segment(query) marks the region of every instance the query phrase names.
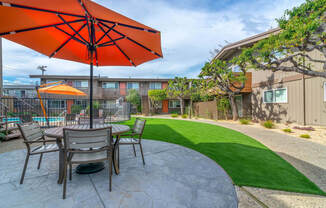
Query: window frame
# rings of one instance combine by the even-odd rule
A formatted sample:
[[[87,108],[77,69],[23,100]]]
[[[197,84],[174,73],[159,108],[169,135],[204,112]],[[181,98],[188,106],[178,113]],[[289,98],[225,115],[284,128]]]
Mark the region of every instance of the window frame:
[[[133,89],[139,90],[140,88],[140,83],[138,82],[127,82],[127,89]],[[133,88],[134,84],[137,84],[138,86],[138,88],[134,88],[134,86]],[[129,85],[130,83],[132,87],[130,88],[129,88]]]
[[[277,88],[266,90],[263,91],[263,103],[270,104],[284,104],[288,103],[288,88],[286,87],[282,87],[284,88]],[[280,91],[278,90],[285,90],[286,92],[286,101],[282,102],[276,102],[276,91]],[[265,99],[265,92],[270,92],[272,91],[273,93],[273,101],[271,102],[266,102]]]
[[[180,100],[169,100],[169,108],[181,108],[181,104]],[[179,107],[176,106],[178,105],[174,105],[174,103],[177,103],[175,102],[179,102]],[[172,106],[171,103],[173,103],[173,104]]]
[[[151,90],[162,89],[162,82],[150,82],[149,85],[149,89]],[[159,86],[161,87],[157,88],[157,84],[161,85]],[[151,85],[154,85],[154,88],[151,87]]]
[[[115,90],[119,89],[119,82],[102,82],[102,88],[104,89],[108,89]],[[116,88],[103,87],[106,86],[107,83],[114,83],[115,87]]]
[[[76,88],[83,89],[88,89],[89,87],[89,81],[87,80],[76,80],[73,82],[73,86]],[[87,87],[83,87],[81,83],[81,86],[80,87],[78,86],[77,85],[78,82],[82,83],[83,82],[87,82]]]

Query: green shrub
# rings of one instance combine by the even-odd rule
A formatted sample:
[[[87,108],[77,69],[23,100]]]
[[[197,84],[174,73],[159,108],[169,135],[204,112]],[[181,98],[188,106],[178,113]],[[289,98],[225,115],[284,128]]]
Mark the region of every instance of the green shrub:
[[[250,120],[246,119],[241,119],[239,120],[242,125],[246,125],[250,124]]]
[[[292,133],[292,130],[288,128],[282,130],[286,133]]]
[[[269,120],[262,123],[262,125],[266,128],[271,129],[275,126],[274,125],[273,121]]]
[[[311,138],[309,134],[301,134],[300,137],[303,138],[307,139]]]
[[[71,113],[74,114],[79,114],[83,108],[81,105],[73,104],[71,107]]]
[[[181,117],[184,119],[188,118],[188,115],[187,114],[183,114]]]
[[[6,136],[4,133],[0,133],[0,141],[4,141],[4,140]]]
[[[172,114],[171,116],[172,118],[176,118],[180,115],[176,114]]]

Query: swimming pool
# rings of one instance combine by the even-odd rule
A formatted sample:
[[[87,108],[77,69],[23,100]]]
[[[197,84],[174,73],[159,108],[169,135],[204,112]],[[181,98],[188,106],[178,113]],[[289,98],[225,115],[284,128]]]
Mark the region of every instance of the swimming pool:
[[[12,117],[8,118],[3,118],[3,122],[7,122],[5,121],[11,122],[15,122],[20,123],[21,121],[19,117]],[[64,121],[65,118],[63,117],[48,117],[49,122],[57,122]],[[33,121],[42,122],[46,122],[46,121],[45,117],[33,117],[33,119],[32,117]]]

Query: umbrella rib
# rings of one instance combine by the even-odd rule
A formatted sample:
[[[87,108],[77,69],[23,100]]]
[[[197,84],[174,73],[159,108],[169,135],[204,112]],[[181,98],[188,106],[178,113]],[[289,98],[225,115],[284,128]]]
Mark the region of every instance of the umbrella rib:
[[[120,35],[125,37],[130,41],[145,49],[151,53],[159,57],[161,57],[163,56],[158,53],[152,50],[140,43],[136,41],[122,33],[114,29],[112,29],[112,30]],[[102,22],[98,22],[101,24],[106,27],[110,28],[109,26]]]
[[[81,40],[70,34],[64,30],[60,28],[55,26],[56,29],[71,37],[72,39],[84,45],[87,45],[87,43],[86,43]]]
[[[12,31],[8,32],[0,33],[0,36],[8,35],[10,34],[14,34],[18,33],[31,31],[36,30],[43,29],[51,27],[55,27],[60,26],[66,24],[64,23],[56,23],[58,24],[47,25],[35,27],[23,29]],[[85,21],[85,19],[80,19],[78,20],[70,21],[67,23],[75,23]]]
[[[99,45],[96,46],[98,47],[104,47],[108,44],[112,43],[113,41],[108,41],[106,42],[105,42]],[[115,41],[119,41],[119,40],[127,38],[125,37],[121,37],[113,40]]]
[[[129,61],[133,66],[136,66],[134,62],[129,57],[119,46],[111,37],[108,33],[106,36],[110,39],[119,50]],[[100,29],[104,32],[106,31],[99,25],[98,25]]]
[[[77,31],[76,32],[73,36],[69,36],[71,37],[67,40],[56,49],[49,57],[51,58],[63,48],[66,44],[70,42],[70,40],[72,40],[74,36],[82,30],[86,25],[86,23]]]
[[[110,29],[103,34],[101,38],[96,41],[96,45],[97,44],[110,32],[116,25],[113,25]],[[104,44],[103,42],[101,45]]]
[[[83,37],[78,33],[80,32],[78,32],[68,23],[67,22],[59,13],[57,16],[70,28],[85,42],[86,42],[88,41],[83,38],[85,37]]]
[[[158,33],[158,31],[152,29],[148,29],[136,26],[126,24],[112,21],[107,20],[98,18],[96,18],[96,20],[108,23],[115,24],[121,26],[130,28],[143,31],[153,33]]]
[[[3,6],[19,8],[32,10],[37,11],[51,13],[56,14],[60,14],[69,16],[78,17],[85,17],[81,15],[72,14],[64,12],[53,11],[51,10],[43,9],[27,6],[19,5],[17,4],[7,3],[0,1],[0,5]]]

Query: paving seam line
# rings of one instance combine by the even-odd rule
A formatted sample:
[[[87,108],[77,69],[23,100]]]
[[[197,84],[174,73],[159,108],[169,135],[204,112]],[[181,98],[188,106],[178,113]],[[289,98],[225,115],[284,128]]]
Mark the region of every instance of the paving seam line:
[[[104,202],[95,185],[92,180],[91,176],[88,174],[88,176],[92,185],[95,190],[96,194],[97,194],[100,201],[103,207],[104,208],[106,207]]]
[[[255,196],[250,192],[248,190],[241,186],[238,187],[243,191],[250,197],[260,205],[264,208],[269,208],[268,206],[261,201]]]

